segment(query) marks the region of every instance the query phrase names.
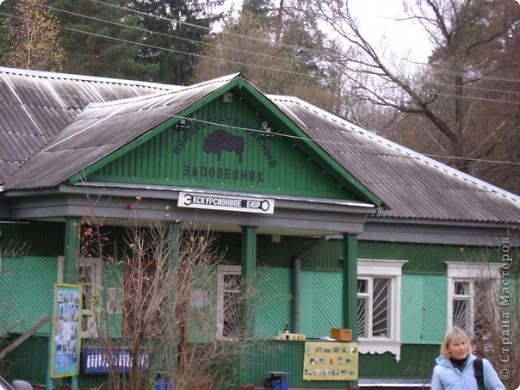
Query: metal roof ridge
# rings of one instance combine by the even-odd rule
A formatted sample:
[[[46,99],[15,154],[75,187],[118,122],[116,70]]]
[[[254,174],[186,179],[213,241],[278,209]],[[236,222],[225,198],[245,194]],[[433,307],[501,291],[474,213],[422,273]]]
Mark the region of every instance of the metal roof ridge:
[[[66,73],[55,72],[36,70],[4,67],[0,66],[0,74],[12,74],[22,76],[26,76],[50,79],[58,79],[95,82],[103,84],[115,84],[130,85],[152,87],[164,89],[173,89],[181,87],[177,85],[135,80],[95,76],[82,75]]]
[[[94,109],[114,106],[134,103],[148,100],[157,98],[162,96],[167,95],[173,94],[186,91],[184,87],[176,90],[165,90],[154,93],[148,95],[138,96],[128,98],[109,101],[103,102],[89,102],[85,108],[85,110],[90,109]]]
[[[93,109],[114,106],[124,104],[129,104],[152,99],[167,95],[171,95],[188,91],[208,85],[229,82],[241,74],[239,73],[232,74],[196,84],[188,86],[177,86],[176,85],[177,89],[165,90],[160,91],[147,95],[131,97],[132,98],[120,99],[111,101],[103,102],[92,102],[87,105],[84,109]]]
[[[228,81],[238,77],[242,75],[241,74],[240,72],[237,72],[226,75],[213,79],[194,84],[186,87],[186,88],[197,87],[202,85],[216,83],[214,82]]]
[[[285,95],[266,95],[274,101],[279,100],[285,100],[292,101],[297,104],[304,106],[329,119],[340,123],[351,128],[366,137],[384,144],[390,148],[409,155],[410,157],[422,162],[430,165],[437,169],[461,178],[463,180],[468,181],[475,185],[482,187],[490,192],[494,192],[515,202],[520,202],[520,196],[495,186],[492,184],[465,173],[427,156],[374,133],[352,123],[345,119],[330,113],[312,104],[297,97]]]

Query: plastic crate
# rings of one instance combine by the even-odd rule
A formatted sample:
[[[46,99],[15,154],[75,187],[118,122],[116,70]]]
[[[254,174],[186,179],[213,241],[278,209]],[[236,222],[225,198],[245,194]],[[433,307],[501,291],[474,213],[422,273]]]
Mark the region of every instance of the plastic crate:
[[[269,377],[264,380],[263,384],[265,390],[289,390],[288,373],[284,372],[271,372]]]
[[[154,390],[173,390],[174,388],[173,381],[169,378],[167,374],[159,373],[158,372],[155,379],[155,383]]]

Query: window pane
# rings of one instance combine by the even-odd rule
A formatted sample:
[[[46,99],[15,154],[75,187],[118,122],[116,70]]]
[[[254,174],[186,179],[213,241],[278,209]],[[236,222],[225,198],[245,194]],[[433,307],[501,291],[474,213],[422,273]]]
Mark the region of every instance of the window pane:
[[[225,292],[223,298],[223,307],[224,311],[223,315],[224,319],[223,328],[223,337],[230,337],[237,336],[240,324],[240,294],[233,292]]]
[[[231,291],[239,291],[240,289],[240,283],[241,275],[233,274],[227,274],[223,276],[224,282],[224,290]]]
[[[93,296],[92,286],[94,277],[94,267],[90,265],[85,266],[80,266],[80,270],[79,281],[83,288],[82,289],[83,293],[82,302],[83,310],[90,310],[92,306]]]
[[[367,330],[367,318],[368,306],[367,301],[369,301],[365,298],[359,298],[358,301],[357,311],[358,333],[359,337],[368,337]]]
[[[459,327],[467,332],[471,333],[471,329],[468,328],[469,322],[469,311],[468,305],[466,300],[453,300],[453,325]]]
[[[389,305],[390,301],[389,297],[390,291],[390,279],[373,279],[373,313],[372,336],[389,337],[389,321],[390,309]]]
[[[94,307],[95,297],[97,291],[100,286],[98,278],[95,274],[98,270],[96,263],[88,259],[82,259],[79,269],[79,282],[82,286],[82,317],[81,328],[83,335],[93,336],[96,334],[95,327],[95,323],[92,311]]]
[[[364,279],[358,279],[357,284],[357,292],[360,293],[367,293],[368,285],[368,280]]]
[[[80,266],[80,283],[85,284],[91,284],[93,279],[93,275],[94,267],[92,266]]]
[[[469,284],[469,282],[455,282],[454,289],[455,296],[456,295],[469,295],[470,291]]]

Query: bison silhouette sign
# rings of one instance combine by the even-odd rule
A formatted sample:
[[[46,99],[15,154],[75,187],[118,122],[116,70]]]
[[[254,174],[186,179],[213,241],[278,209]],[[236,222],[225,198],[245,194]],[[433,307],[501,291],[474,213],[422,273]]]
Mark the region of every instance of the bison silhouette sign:
[[[226,151],[231,152],[235,152],[238,156],[237,162],[240,163],[243,155],[245,142],[243,138],[239,136],[235,136],[223,130],[220,129],[215,131],[206,137],[204,141],[203,147],[204,153],[213,153],[217,155],[218,161],[221,161],[222,152]]]

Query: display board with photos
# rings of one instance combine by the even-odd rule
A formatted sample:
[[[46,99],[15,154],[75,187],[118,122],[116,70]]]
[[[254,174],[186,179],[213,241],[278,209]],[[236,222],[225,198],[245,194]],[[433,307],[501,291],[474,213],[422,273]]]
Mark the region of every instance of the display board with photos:
[[[80,285],[63,284],[56,284],[54,288],[52,335],[51,356],[51,377],[54,378],[79,375],[79,359],[81,344],[81,321],[82,299],[82,291]]]
[[[346,381],[358,379],[358,344],[350,342],[309,342],[305,343],[304,363],[303,372],[303,379],[309,381]]]

